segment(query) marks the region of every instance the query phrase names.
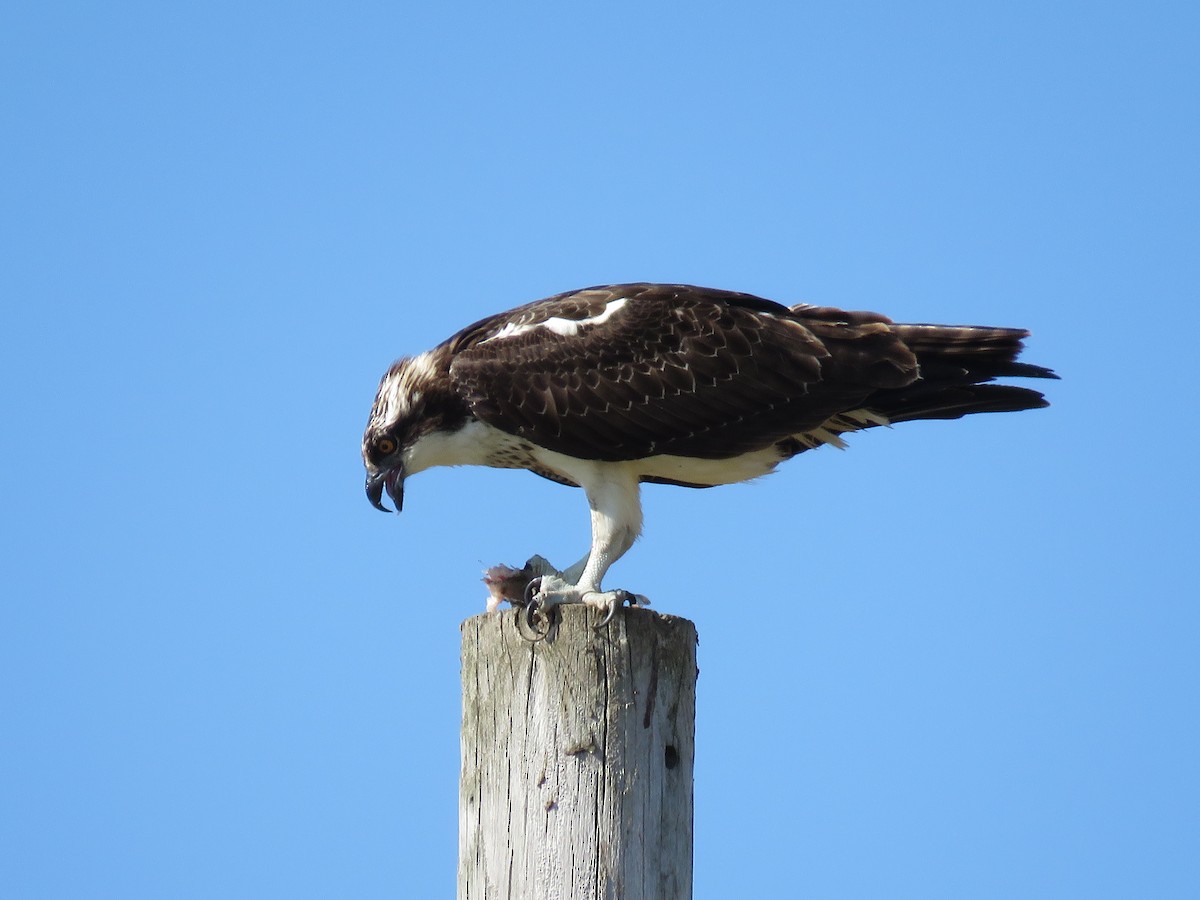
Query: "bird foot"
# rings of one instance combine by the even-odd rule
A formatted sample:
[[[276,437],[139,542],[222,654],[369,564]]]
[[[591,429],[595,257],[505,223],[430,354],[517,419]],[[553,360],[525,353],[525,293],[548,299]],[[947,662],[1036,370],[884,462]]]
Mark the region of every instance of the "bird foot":
[[[603,616],[594,627],[598,630],[609,624],[620,606],[645,607],[651,604],[645,596],[623,590],[601,591],[587,591],[568,581],[564,574],[541,556],[534,556],[520,569],[502,565],[493,566],[485,571],[483,581],[488,586],[487,612],[495,611],[503,601],[520,608],[518,625],[535,636],[528,640],[540,640],[548,634],[545,629],[539,630],[536,621],[540,616],[548,621],[550,613],[555,607],[569,603],[580,603],[598,609]]]
[[[527,585],[524,592],[524,608],[521,614],[530,628],[534,628],[534,618],[541,612],[548,611],[557,606],[570,603],[580,603],[596,608],[603,614],[601,620],[593,627],[598,630],[609,624],[613,618],[617,609],[627,603],[633,607],[644,607],[649,605],[649,600],[644,596],[621,589],[609,591],[588,591],[567,582],[559,574],[551,573],[533,578]]]
[[[542,576],[551,575],[562,577],[563,573],[558,570],[543,557],[535,555],[520,569],[501,564],[493,566],[485,570],[482,579],[488,590],[486,605],[486,612],[494,612],[502,602],[508,602],[514,606],[522,606],[526,605],[525,590],[532,579]]]

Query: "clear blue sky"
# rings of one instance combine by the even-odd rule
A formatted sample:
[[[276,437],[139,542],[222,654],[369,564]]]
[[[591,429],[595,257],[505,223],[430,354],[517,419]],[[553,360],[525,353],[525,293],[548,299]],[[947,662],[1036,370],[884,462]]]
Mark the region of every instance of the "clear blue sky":
[[[1200,272],[1200,108],[1194,3],[303,4],[10,3],[0,23],[0,259],[4,467],[0,661],[0,896],[19,898],[452,897],[456,854],[460,620],[483,610],[482,567],[539,553],[566,563],[588,540],[583,497],[522,472],[430,471],[410,481],[404,515],[384,518],[364,500],[358,443],[378,378],[394,357],[426,348],[480,316],[561,290],[617,280],[675,280],[887,313],[900,320],[1025,326],[1035,332],[1026,358],[1060,370],[1049,410],[861,434],[847,451],[810,452],[761,483],[704,492],[647,488],[645,536],[610,578],[695,621],[701,634],[696,812],[696,898],[1176,898],[1200,896],[1200,675],[1195,394]]]

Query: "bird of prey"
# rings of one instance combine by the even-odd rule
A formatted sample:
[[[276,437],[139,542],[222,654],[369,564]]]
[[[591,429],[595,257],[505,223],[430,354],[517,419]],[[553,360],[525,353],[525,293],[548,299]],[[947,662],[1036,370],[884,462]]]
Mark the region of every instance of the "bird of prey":
[[[593,287],[552,296],[478,321],[430,350],[395,362],[381,380],[362,443],[367,497],[381,511],[384,490],[401,511],[405,478],[434,466],[476,465],[526,469],[557,482],[583,488],[591,513],[591,547],[580,560],[561,572],[537,556],[522,571],[532,578],[523,598],[509,591],[501,596],[536,608],[578,601],[602,609],[606,623],[617,606],[646,600],[625,590],[604,590],[601,583],[610,566],[630,548],[643,526],[638,485],[648,482],[700,488],[746,481],[770,473],[780,462],[821,445],[843,446],[846,433],[913,420],[952,419],[975,413],[1016,411],[1047,406],[1041,392],[992,381],[1005,377],[1055,378],[1049,369],[1016,361],[1027,331],[1009,328],[894,323],[881,314],[802,304],[787,306],[751,295],[686,285],[639,283]]]

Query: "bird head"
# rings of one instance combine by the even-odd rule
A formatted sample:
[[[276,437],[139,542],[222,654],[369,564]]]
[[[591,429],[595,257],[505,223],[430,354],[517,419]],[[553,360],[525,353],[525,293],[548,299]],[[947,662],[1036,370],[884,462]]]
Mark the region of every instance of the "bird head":
[[[434,464],[422,439],[461,421],[466,411],[449,386],[448,364],[436,350],[397,361],[381,380],[362,443],[362,453],[366,474],[365,491],[371,504],[382,511],[391,511],[382,503],[384,491],[391,499],[397,513],[402,509],[405,477]]]

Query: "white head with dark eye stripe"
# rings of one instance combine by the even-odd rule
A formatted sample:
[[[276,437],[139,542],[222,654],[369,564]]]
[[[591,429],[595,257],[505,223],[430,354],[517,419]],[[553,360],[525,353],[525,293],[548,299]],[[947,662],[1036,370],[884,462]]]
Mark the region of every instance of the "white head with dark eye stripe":
[[[362,455],[366,471],[366,491],[368,498],[376,508],[389,512],[382,502],[384,490],[391,497],[398,512],[402,508],[404,479],[413,469],[411,462],[414,449],[423,438],[437,431],[459,428],[466,417],[466,410],[459,398],[447,390],[446,377],[434,350],[418,356],[397,361],[381,380],[362,443]]]

